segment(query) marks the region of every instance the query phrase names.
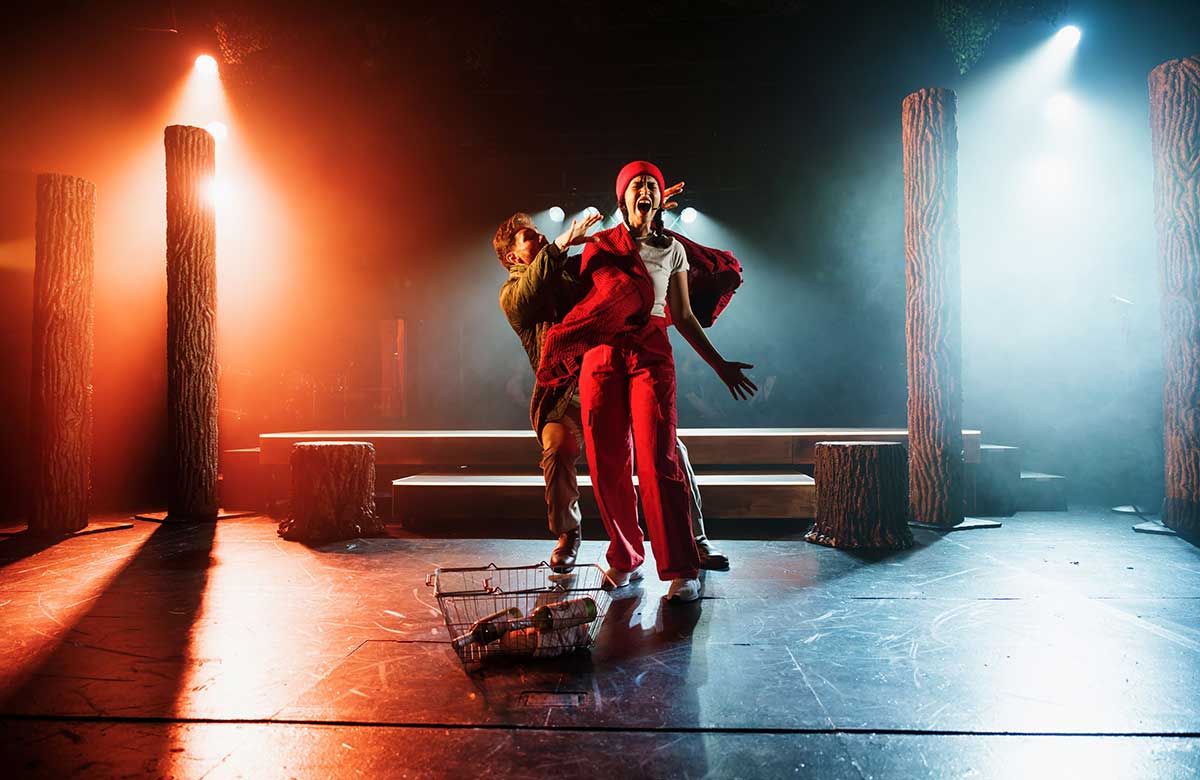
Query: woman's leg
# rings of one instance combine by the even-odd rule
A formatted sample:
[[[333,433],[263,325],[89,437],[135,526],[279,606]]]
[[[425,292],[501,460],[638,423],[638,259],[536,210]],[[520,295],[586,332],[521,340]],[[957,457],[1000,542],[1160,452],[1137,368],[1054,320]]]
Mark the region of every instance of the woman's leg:
[[[676,455],[675,375],[669,340],[664,329],[656,329],[647,335],[631,357],[629,392],[641,498],[660,579],[696,578],[699,570],[699,558],[689,519],[690,496],[687,483]]]
[[[625,572],[635,570],[644,560],[644,538],[638,523],[637,501],[632,482],[632,451],[627,370],[619,350],[606,346],[592,348],[585,354],[581,372],[580,389],[586,453],[596,499],[610,542],[607,559],[612,568]]]

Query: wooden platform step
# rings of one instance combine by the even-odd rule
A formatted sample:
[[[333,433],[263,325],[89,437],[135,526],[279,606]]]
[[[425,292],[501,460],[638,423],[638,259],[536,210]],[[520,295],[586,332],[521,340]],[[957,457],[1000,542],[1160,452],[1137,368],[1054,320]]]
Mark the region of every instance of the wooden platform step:
[[[1066,480],[1064,476],[1022,470],[1016,500],[1017,511],[1066,511],[1068,507],[1066,492]]]
[[[462,519],[491,519],[502,520],[545,518],[544,479],[539,475],[434,474],[430,473],[393,480],[393,520],[402,524],[450,522]],[[701,487],[704,517],[737,519],[811,519],[815,512],[816,487],[812,477],[799,473],[772,474],[699,474],[696,479]],[[581,509],[585,517],[599,517],[589,477],[580,474]]]
[[[966,514],[970,516],[992,517],[997,516],[1012,516],[1016,511],[1020,479],[1020,451],[1018,447],[985,443],[980,446],[980,461],[976,464],[967,464],[964,475],[966,480],[964,487],[967,499]]]
[[[260,463],[267,465],[286,465],[294,442],[333,440],[367,441],[375,446],[377,464],[443,467],[463,465],[476,466],[526,466],[540,459],[540,450],[534,436],[527,430],[312,430],[260,434]],[[813,464],[813,445],[820,441],[906,441],[906,429],[856,428],[686,428],[679,431],[694,466],[793,465]],[[979,430],[963,430],[964,460],[972,464],[979,461],[980,435]]]

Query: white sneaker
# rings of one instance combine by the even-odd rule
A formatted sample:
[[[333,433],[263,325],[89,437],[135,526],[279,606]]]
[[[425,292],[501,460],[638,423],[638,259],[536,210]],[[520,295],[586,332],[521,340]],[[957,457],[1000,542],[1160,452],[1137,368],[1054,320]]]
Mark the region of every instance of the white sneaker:
[[[700,598],[703,590],[702,582],[698,579],[692,578],[677,578],[671,581],[666,597],[669,600],[684,602],[691,602]]]
[[[625,587],[632,582],[643,580],[643,575],[640,567],[636,568],[632,571],[628,572],[623,571],[610,567],[606,572],[606,576],[610,582],[605,582],[605,589],[609,590],[613,590]]]

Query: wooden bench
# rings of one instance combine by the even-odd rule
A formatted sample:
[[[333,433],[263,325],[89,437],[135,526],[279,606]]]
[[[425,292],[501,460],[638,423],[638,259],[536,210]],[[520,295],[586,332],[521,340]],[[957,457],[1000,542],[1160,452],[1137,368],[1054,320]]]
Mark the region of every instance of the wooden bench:
[[[540,458],[539,444],[529,430],[311,430],[260,434],[260,465],[287,465],[293,443],[304,441],[351,440],[371,443],[375,448],[377,465],[399,465],[419,467],[475,466],[514,467],[518,471],[535,466]],[[907,441],[907,430],[891,428],[682,428],[679,432],[694,466],[800,466],[814,464],[814,445],[821,441]],[[979,430],[963,430],[964,462],[978,463],[981,435]]]
[[[393,480],[393,520],[403,524],[435,519],[439,522],[470,519],[520,520],[546,517],[545,486],[541,475],[422,474]],[[697,479],[702,495],[702,507],[706,517],[741,519],[780,519],[809,518],[813,516],[816,488],[812,477],[799,473],[782,474],[698,474]],[[579,475],[581,510],[585,517],[599,518],[589,476]]]

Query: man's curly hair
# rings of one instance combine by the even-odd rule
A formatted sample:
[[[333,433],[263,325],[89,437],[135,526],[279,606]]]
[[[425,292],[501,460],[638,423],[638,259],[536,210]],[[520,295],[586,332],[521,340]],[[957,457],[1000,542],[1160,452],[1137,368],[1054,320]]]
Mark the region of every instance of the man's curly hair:
[[[500,263],[506,270],[510,268],[511,264],[507,259],[507,255],[511,249],[518,233],[523,230],[532,228],[536,229],[529,214],[523,212],[519,212],[514,214],[499,226],[493,240],[493,245]]]

